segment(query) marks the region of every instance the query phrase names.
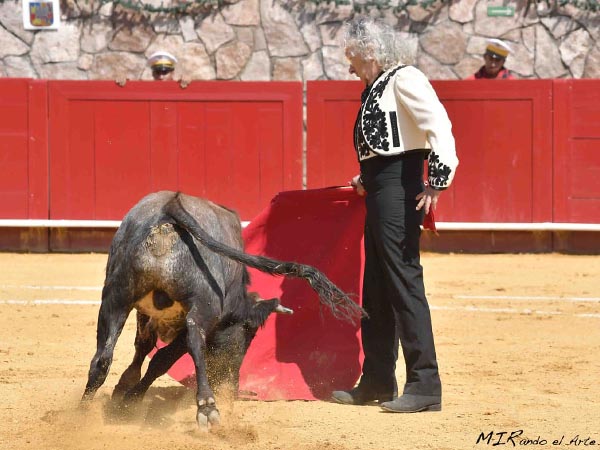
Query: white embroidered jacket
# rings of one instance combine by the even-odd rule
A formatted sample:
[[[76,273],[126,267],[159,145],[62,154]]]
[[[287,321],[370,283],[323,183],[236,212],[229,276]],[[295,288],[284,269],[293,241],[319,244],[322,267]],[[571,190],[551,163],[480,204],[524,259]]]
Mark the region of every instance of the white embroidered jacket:
[[[355,134],[359,161],[378,156],[396,155],[412,150],[422,150],[429,151],[428,162],[428,182],[435,189],[446,189],[451,183],[458,163],[451,123],[445,109],[426,76],[414,66],[397,66],[382,74],[373,84],[367,96],[363,101],[355,129],[355,133],[362,133],[362,137]]]

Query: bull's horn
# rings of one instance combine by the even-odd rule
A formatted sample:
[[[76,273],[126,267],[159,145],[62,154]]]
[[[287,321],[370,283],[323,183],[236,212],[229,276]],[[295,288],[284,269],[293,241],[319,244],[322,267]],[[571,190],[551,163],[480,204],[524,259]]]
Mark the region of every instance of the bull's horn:
[[[282,314],[293,314],[293,310],[285,307],[280,304],[273,310],[276,312]]]

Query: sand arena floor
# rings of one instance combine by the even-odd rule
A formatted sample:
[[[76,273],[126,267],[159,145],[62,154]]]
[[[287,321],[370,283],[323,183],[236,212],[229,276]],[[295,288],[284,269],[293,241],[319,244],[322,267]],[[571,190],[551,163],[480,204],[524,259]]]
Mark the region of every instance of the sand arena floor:
[[[422,449],[466,449],[491,447],[499,441],[513,447],[507,436],[520,434],[513,443],[532,448],[572,448],[577,441],[580,447],[600,446],[600,256],[535,255],[457,255],[423,254],[423,262],[444,389],[443,412],[406,415],[384,413],[376,406],[346,406],[325,402],[284,401],[268,402],[218,400],[224,425],[209,433],[198,432],[195,422],[194,394],[165,376],[149,390],[137,416],[125,423],[104,414],[111,391],[133,354],[134,320],[130,318],[116,348],[115,358],[108,378],[87,413],[76,408],[87,378],[88,365],[95,350],[95,332],[98,304],[40,304],[39,300],[76,300],[99,301],[106,254],[20,254],[0,253],[0,449],[113,450],[182,449],[208,450],[239,449],[323,450]],[[476,443],[481,433],[507,433]],[[400,363],[398,378],[402,383],[404,369]]]

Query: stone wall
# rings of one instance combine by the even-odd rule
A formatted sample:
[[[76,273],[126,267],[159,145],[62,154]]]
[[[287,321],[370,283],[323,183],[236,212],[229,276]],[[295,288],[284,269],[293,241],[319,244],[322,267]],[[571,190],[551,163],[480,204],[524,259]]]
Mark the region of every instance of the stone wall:
[[[192,16],[169,13],[138,12],[98,0],[61,0],[62,23],[59,30],[27,31],[23,30],[21,0],[0,0],[0,76],[57,79],[150,79],[146,57],[158,49],[170,51],[179,58],[178,72],[187,78],[202,80],[286,80],[351,79],[340,44],[342,23],[355,15],[362,2],[356,0],[348,5],[336,5],[332,2],[265,0],[228,0],[226,5],[216,10],[201,12]],[[416,5],[394,12],[394,8],[372,8],[368,14],[379,16],[396,27],[410,43],[416,54],[416,63],[431,79],[462,79],[480,68],[486,37],[499,37],[510,43],[514,50],[505,64],[521,78],[600,78],[600,14],[579,10],[570,5],[549,10],[546,2],[493,0],[455,0],[435,3],[429,10]],[[514,6],[514,17],[487,17],[488,5]],[[158,6],[174,5],[177,0],[143,0]],[[389,4],[397,7],[399,0],[391,0]]]

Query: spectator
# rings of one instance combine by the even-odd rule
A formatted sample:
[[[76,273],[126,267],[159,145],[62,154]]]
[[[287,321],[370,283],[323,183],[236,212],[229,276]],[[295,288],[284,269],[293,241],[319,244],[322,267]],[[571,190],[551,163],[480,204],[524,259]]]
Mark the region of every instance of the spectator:
[[[152,73],[153,80],[162,81],[173,80],[175,68],[177,61],[176,57],[165,51],[157,51],[148,58],[148,65],[150,66]]]
[[[474,74],[468,77],[467,79],[513,79],[514,77],[510,71],[504,67],[504,64],[508,55],[510,54],[511,50],[510,46],[504,42],[498,39],[489,39],[483,56],[484,60],[484,65]]]
[[[176,81],[180,84],[181,88],[185,88],[189,85],[190,80],[183,78],[175,79],[175,69],[177,62],[177,58],[170,53],[165,51],[157,51],[148,58],[147,63],[151,70],[153,79],[157,81]],[[121,87],[125,85],[128,79],[124,78],[120,78],[115,81]]]

